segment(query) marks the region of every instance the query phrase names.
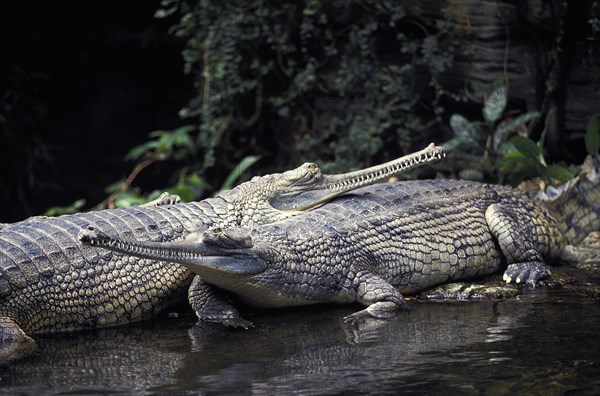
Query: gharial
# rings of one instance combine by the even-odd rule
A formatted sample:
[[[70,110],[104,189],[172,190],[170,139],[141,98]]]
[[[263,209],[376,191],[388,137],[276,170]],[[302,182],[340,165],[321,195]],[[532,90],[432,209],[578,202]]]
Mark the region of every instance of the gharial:
[[[503,279],[535,285],[538,280],[551,275],[544,261],[555,262],[567,244],[577,245],[589,232],[600,230],[600,155],[587,159],[578,177],[556,189],[548,189],[534,198],[510,187],[457,180],[426,180],[368,186],[336,198],[319,208],[287,220],[246,229],[237,227],[218,228],[189,236],[185,241],[169,243],[147,243],[116,238],[94,229],[83,230],[80,238],[83,243],[137,256],[180,263],[191,269],[206,281],[226,290],[243,302],[262,307],[276,307],[324,303],[360,303],[368,307],[346,318],[351,321],[367,316],[388,317],[407,305],[401,293],[410,293],[447,282],[495,273],[506,266]]]
[[[247,326],[247,322],[232,312],[226,320],[219,291],[180,265],[166,265],[155,260],[146,260],[82,246],[77,239],[80,230],[91,225],[97,229],[118,236],[129,237],[144,241],[174,241],[182,239],[191,232],[198,232],[217,226],[251,226],[277,221],[313,208],[344,192],[386,179],[393,174],[438,160],[444,156],[444,149],[432,144],[425,149],[382,165],[340,175],[323,175],[315,164],[308,163],[287,172],[257,177],[215,197],[198,202],[176,204],[173,196],[165,196],[150,205],[61,216],[55,218],[35,217],[14,224],[3,224],[0,228],[0,359],[34,343],[26,334],[84,329],[117,325],[137,321],[151,317],[183,297],[187,290],[190,302],[197,315],[209,321],[214,311],[219,313],[218,319],[232,325]]]

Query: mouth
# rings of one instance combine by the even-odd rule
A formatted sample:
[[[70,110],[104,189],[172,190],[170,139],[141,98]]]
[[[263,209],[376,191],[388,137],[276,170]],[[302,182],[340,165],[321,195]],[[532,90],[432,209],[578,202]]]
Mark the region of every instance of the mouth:
[[[181,263],[192,271],[202,276],[206,270],[210,270],[225,274],[231,274],[247,276],[258,274],[266,270],[267,264],[264,260],[246,255],[214,255],[210,256],[203,256],[199,261]]]
[[[248,238],[235,239],[241,234],[221,230],[203,234],[208,240],[203,242],[204,238],[172,242],[155,242],[127,240],[123,238],[110,236],[92,227],[80,231],[78,238],[85,245],[104,248],[127,255],[170,263],[177,263],[185,266],[193,272],[202,275],[208,272],[213,273],[217,272],[223,275],[253,275],[264,271],[267,267],[266,261],[255,257],[251,248],[252,240]],[[232,235],[234,239],[227,239]]]
[[[445,158],[446,154],[443,147],[431,144],[422,150],[383,164],[352,172],[336,175],[321,175],[317,181],[308,188],[304,185],[297,189],[290,189],[290,191],[284,191],[278,196],[270,200],[270,204],[276,209],[284,211],[305,211],[321,205],[337,196],[355,189],[387,180],[390,177],[420,166],[433,163]]]

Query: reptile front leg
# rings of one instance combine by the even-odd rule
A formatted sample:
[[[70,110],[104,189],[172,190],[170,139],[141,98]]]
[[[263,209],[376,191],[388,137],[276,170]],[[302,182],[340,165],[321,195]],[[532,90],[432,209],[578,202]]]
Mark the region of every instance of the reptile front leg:
[[[188,297],[192,308],[201,322],[207,322],[220,323],[226,326],[239,327],[246,329],[253,327],[252,323],[242,318],[234,306],[222,290],[202,280],[200,276],[196,275],[193,280],[188,290]]]
[[[33,339],[26,335],[24,331],[10,318],[0,316],[0,363],[21,358],[25,356],[35,349],[36,345]]]
[[[167,192],[163,192],[159,197],[153,200],[138,206],[143,207],[162,206],[169,205],[173,205],[179,203],[181,199],[178,195],[174,194],[170,194]]]
[[[507,282],[525,283],[535,288],[537,281],[551,275],[551,271],[545,263],[539,249],[545,249],[544,242],[536,244],[533,239],[531,229],[536,226],[531,219],[532,213],[519,213],[524,208],[515,208],[502,204],[492,204],[486,209],[485,217],[492,235],[497,239],[500,249],[507,260],[508,266],[502,278]]]
[[[407,309],[406,301],[398,290],[388,282],[376,274],[369,272],[358,272],[354,279],[353,285],[356,301],[368,307],[343,318],[346,323],[353,323],[367,317],[384,318],[389,318],[394,316],[401,310]]]

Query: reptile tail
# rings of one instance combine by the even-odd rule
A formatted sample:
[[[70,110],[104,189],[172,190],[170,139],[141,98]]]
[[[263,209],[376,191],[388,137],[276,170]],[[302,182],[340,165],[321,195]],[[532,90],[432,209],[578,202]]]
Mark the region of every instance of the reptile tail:
[[[574,179],[557,188],[550,188],[545,191],[537,195],[539,199],[546,202],[565,219],[566,228],[565,240],[570,244],[577,245],[591,232],[600,230],[600,155],[596,154],[594,157],[588,156],[584,162],[581,173]]]

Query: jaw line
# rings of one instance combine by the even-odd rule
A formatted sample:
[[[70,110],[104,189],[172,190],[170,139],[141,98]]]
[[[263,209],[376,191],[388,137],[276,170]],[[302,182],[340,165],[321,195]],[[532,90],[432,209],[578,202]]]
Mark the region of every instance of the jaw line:
[[[424,149],[380,165],[352,172],[336,175],[323,175],[314,183],[296,188],[290,187],[288,192],[283,191],[281,195],[270,200],[271,206],[278,210],[292,212],[305,211],[323,204],[339,195],[361,187],[381,182],[392,176],[429,163],[433,163],[445,157],[444,147],[436,146],[432,143]]]
[[[217,271],[223,274],[253,275],[264,271],[267,266],[267,262],[255,256],[253,251],[246,248],[222,248],[211,246],[199,241],[152,242],[148,241],[134,241],[123,238],[116,238],[94,229],[90,228],[81,232],[78,238],[84,244],[103,248],[130,256],[170,263],[177,263],[185,266],[194,272],[200,274],[204,271]]]
[[[267,267],[266,261],[249,255],[211,255],[202,257],[198,262],[181,263],[194,272],[202,276],[205,271],[213,272],[215,271],[224,275],[249,276],[255,275],[264,272]]]

